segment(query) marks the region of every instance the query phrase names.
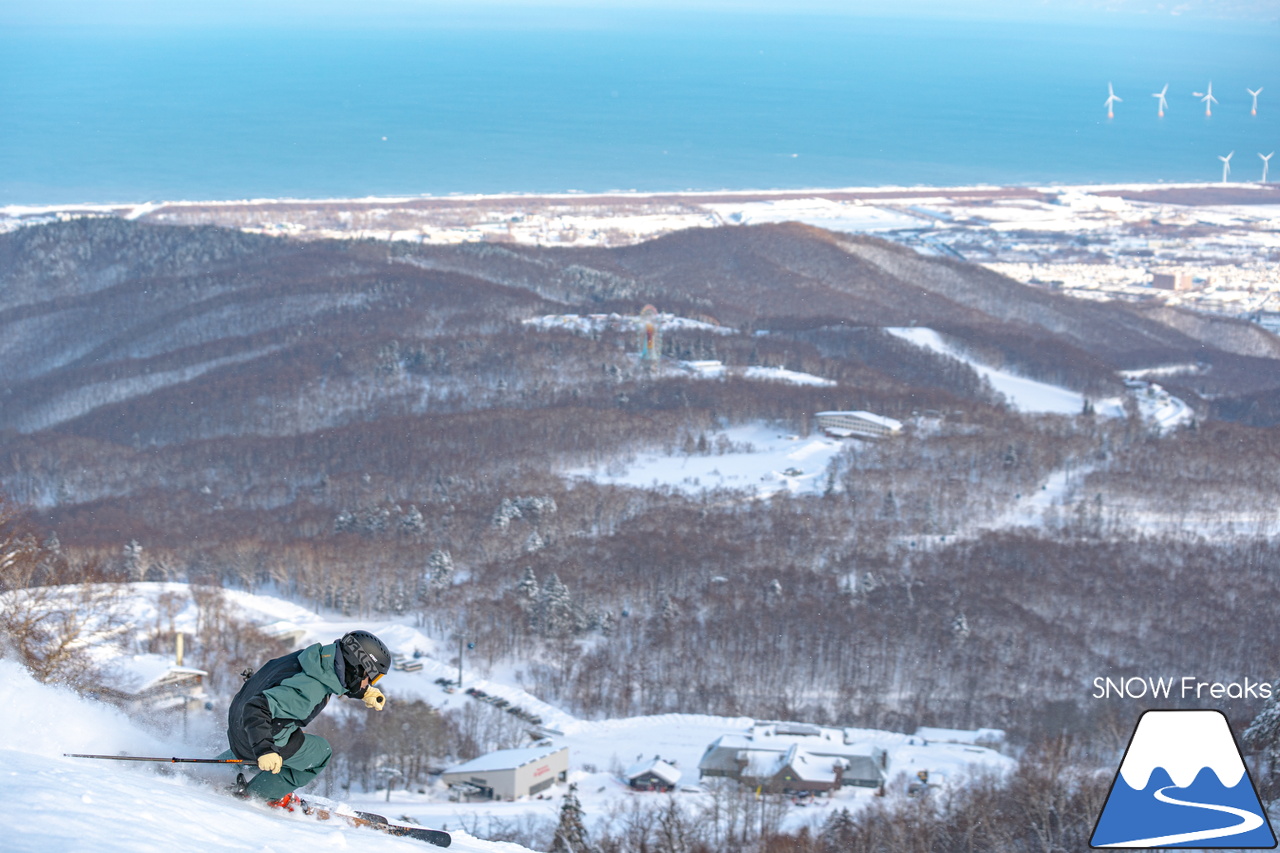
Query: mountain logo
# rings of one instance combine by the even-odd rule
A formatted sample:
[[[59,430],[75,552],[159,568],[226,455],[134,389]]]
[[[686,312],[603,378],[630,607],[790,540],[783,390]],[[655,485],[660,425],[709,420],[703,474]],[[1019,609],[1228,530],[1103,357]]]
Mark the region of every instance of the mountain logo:
[[[1139,718],[1089,843],[1094,848],[1202,848],[1269,849],[1277,847],[1276,837],[1259,799],[1225,715],[1217,710],[1148,710]]]

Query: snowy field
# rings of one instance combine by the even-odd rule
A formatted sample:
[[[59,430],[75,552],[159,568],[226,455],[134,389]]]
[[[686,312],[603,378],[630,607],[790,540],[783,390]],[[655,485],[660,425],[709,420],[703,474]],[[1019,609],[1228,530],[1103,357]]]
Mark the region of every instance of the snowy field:
[[[212,757],[225,747],[221,722],[211,715],[191,721],[189,736],[154,734],[117,709],[35,681],[14,662],[0,659],[0,728],[24,734],[0,749],[6,772],[0,775],[0,795],[26,817],[13,825],[3,849],[17,851],[123,851],[157,853],[196,849],[207,851],[330,849],[425,850],[423,842],[389,837],[335,822],[317,823],[301,816],[276,813],[229,798],[219,789],[232,778],[230,770],[66,758],[63,753]],[[638,804],[660,809],[669,795],[631,792],[617,777],[638,758],[659,755],[682,770],[680,802],[695,807],[707,797],[698,784],[697,764],[707,747],[720,735],[749,733],[752,719],[678,714],[611,720],[581,720],[526,693],[502,667],[486,673],[464,667],[464,682],[540,714],[555,746],[569,747],[568,782],[577,784],[588,828]],[[440,708],[459,708],[474,700],[461,691],[447,694],[434,680],[441,675],[457,677],[457,665],[441,657],[436,642],[406,623],[341,621],[270,596],[228,592],[229,606],[266,631],[286,626],[301,637],[297,645],[329,641],[355,627],[370,629],[386,640],[394,653],[422,655],[423,671],[394,671],[382,681],[391,715],[397,702],[419,697]],[[518,853],[525,848],[483,840],[484,828],[555,822],[566,785],[555,785],[545,797],[493,803],[450,803],[447,790],[438,785],[424,790],[363,793],[319,790],[359,808],[454,831],[454,849],[467,853]],[[923,769],[942,786],[963,784],[966,774],[981,768],[1000,773],[1014,766],[1010,758],[980,747],[923,740],[919,735],[852,729],[844,734],[887,750],[890,796],[900,796],[907,780]],[[98,648],[123,680],[145,681],[168,664],[162,656],[135,653],[136,645],[156,626],[165,593],[185,603],[172,618],[177,631],[193,631],[198,613],[185,584],[140,583],[126,587],[127,628],[114,646]],[[792,807],[782,826],[789,830],[822,823],[834,808],[859,806],[875,795],[868,789],[847,788],[811,807]]]
[[[598,467],[573,469],[564,473],[571,477],[587,478],[604,483],[642,488],[667,488],[687,493],[724,489],[744,490],[760,498],[785,491],[791,494],[820,494],[825,487],[824,475],[830,460],[849,445],[845,442],[816,435],[804,438],[758,423],[722,429],[706,436],[711,452],[704,454],[670,454],[657,450]]]
[[[788,222],[799,222],[832,231],[854,233],[870,233],[903,229],[917,229],[930,226],[932,222],[929,217],[922,215],[914,216],[886,206],[877,206],[859,201],[834,200],[818,197],[798,199],[783,199],[733,203],[710,203],[703,206],[707,209],[713,211],[721,221],[733,224],[752,225]]]

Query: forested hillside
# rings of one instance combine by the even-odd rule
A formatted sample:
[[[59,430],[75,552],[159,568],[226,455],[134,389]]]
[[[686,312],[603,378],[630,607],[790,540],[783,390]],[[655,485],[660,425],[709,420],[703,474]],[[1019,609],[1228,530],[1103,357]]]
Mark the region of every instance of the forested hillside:
[[[441,638],[465,630],[480,661],[517,663],[530,690],[587,716],[689,711],[909,729],[918,724],[1006,727],[1023,744],[1066,732],[1111,743],[1136,709],[1090,697],[1095,676],[1275,677],[1278,630],[1258,605],[1280,593],[1274,496],[1280,488],[1280,369],[1274,338],[1250,326],[1057,297],[967,265],[916,256],[898,246],[794,225],[701,229],[626,248],[590,250],[284,241],[219,230],[84,219],[0,235],[0,488],[46,545],[42,573],[23,582],[164,578],[280,592],[352,614],[412,613]],[[758,422],[803,438],[815,432],[815,412],[859,408],[902,421],[904,434],[884,442],[849,441],[808,494],[623,487],[569,472],[626,464],[641,451],[692,457],[726,453],[725,428]],[[1128,416],[1044,415],[1016,410],[965,362],[910,345],[886,327],[932,327],[972,359],[1099,399],[1123,400]],[[1193,426],[1165,434],[1143,420],[1119,372],[1172,367],[1186,372],[1157,380],[1196,410]],[[634,320],[577,330],[524,322],[551,314],[637,316],[645,303],[689,321],[663,329],[661,362],[639,361]],[[1032,518],[1012,512],[1054,482],[1063,490]],[[782,368],[815,379],[809,385],[745,373],[747,367]],[[720,360],[727,372],[712,380],[679,366],[693,360]]]

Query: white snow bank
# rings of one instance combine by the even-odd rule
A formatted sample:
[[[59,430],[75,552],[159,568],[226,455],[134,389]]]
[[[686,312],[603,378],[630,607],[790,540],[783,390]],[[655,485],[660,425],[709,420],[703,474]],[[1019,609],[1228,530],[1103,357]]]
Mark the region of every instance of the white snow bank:
[[[48,853],[52,851],[93,851],[97,853],[173,853],[177,851],[257,851],[366,849],[424,851],[421,841],[393,838],[337,822],[317,822],[303,816],[279,813],[230,798],[219,790],[221,783],[206,784],[172,772],[175,765],[64,758],[63,752],[168,756],[192,754],[192,747],[145,732],[120,711],[58,687],[38,683],[16,662],[0,659],[0,729],[11,733],[0,750],[0,796],[16,819],[6,823],[3,849],[12,853]],[[464,833],[456,833],[452,849],[464,853],[519,853],[526,848],[478,840]],[[229,770],[222,782],[232,781]]]

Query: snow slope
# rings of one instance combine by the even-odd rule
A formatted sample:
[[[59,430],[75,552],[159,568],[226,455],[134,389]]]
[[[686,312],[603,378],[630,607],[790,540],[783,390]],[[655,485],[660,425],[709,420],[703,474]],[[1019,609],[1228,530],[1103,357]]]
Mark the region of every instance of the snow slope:
[[[1071,415],[1078,414],[1083,410],[1084,397],[1077,392],[1022,377],[986,366],[967,357],[945,342],[937,332],[927,328],[912,327],[908,328],[886,328],[885,330],[919,347],[931,350],[963,361],[988,380],[996,391],[1004,395],[1012,407],[1020,411],[1028,412],[1066,414]]]
[[[35,681],[14,662],[0,659],[0,728],[17,734],[0,747],[0,797],[32,819],[16,822],[0,849],[19,851],[122,851],[158,853],[197,849],[204,851],[330,849],[424,850],[423,842],[395,838],[333,822],[318,823],[299,815],[285,815],[229,798],[219,790],[233,779],[230,768],[71,759],[63,753],[212,757],[223,748],[221,719],[192,720],[190,737],[158,735],[111,706]],[[618,776],[638,759],[659,755],[682,770],[680,800],[692,810],[706,805],[696,766],[709,745],[723,735],[761,734],[752,718],[681,714],[591,721],[579,719],[526,692],[499,667],[485,673],[466,665],[463,682],[540,715],[551,743],[569,748],[568,782],[576,783],[588,829],[606,824],[633,807],[660,809],[666,804],[664,795],[633,793]],[[375,630],[397,654],[420,654],[421,671],[393,671],[383,680],[390,714],[398,702],[419,697],[440,708],[460,708],[479,701],[460,691],[448,693],[435,679],[459,675],[450,651],[405,622],[340,620],[268,595],[227,592],[227,604],[249,622],[264,627],[286,621],[301,634],[300,645],[329,640],[357,626]],[[527,848],[484,839],[512,826],[549,828],[557,818],[566,785],[556,785],[544,796],[508,802],[450,802],[447,790],[437,785],[404,790],[340,794],[351,806],[450,830],[456,838],[452,849],[468,853],[520,853]],[[891,795],[923,769],[942,784],[959,784],[974,767],[1001,773],[1013,767],[1013,760],[990,750],[883,730],[831,732],[887,751]],[[158,656],[131,654],[137,638],[152,629],[160,598],[190,597],[185,584],[137,583],[121,588],[129,623],[121,645],[102,645],[99,657],[122,675],[148,675],[156,669]],[[808,807],[791,807],[782,827],[790,831],[822,823],[833,808],[856,808],[871,801],[872,790],[847,788]],[[187,604],[174,619],[177,631],[195,623],[195,604]]]
[[[91,851],[98,853],[172,853],[176,851],[395,850],[429,850],[423,842],[387,836],[335,822],[319,823],[303,816],[275,812],[228,797],[217,786],[171,770],[173,766],[66,758],[66,752],[171,756],[191,749],[145,732],[124,714],[104,704],[80,698],[67,690],[37,683],[13,661],[0,660],[0,728],[12,734],[0,751],[0,797],[19,818],[8,822],[1,848],[12,852]],[[466,853],[519,853],[526,849],[512,844],[491,843],[456,832],[452,849]]]

